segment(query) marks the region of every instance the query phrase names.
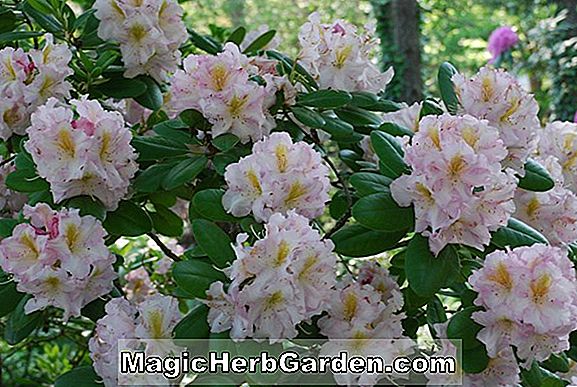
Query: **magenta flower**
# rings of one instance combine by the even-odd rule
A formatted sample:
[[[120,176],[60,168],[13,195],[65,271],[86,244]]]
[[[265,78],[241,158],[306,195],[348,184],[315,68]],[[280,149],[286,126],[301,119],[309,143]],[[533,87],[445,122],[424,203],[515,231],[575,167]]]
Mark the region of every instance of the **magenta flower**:
[[[518,43],[519,39],[518,35],[514,32],[512,28],[508,26],[504,26],[496,29],[492,32],[489,38],[488,45],[488,51],[492,54],[492,58],[489,63],[492,63],[503,53],[510,49]]]

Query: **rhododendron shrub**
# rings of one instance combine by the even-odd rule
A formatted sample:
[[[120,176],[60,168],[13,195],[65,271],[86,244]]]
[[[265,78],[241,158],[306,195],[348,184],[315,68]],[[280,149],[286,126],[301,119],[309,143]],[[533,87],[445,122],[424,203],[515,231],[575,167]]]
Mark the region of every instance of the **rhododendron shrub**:
[[[447,337],[445,345],[429,348],[437,354],[459,354],[459,365],[466,386],[564,385],[570,382],[577,351],[577,287],[574,265],[577,248],[577,124],[564,122],[540,123],[537,103],[512,74],[487,66],[475,74],[461,74],[447,62],[439,67],[437,95],[410,105],[385,98],[393,70],[380,71],[374,61],[374,27],[324,19],[322,12],[312,14],[298,32],[298,56],[281,54],[276,32],[264,26],[257,30],[219,28],[218,36],[201,35],[204,26],[184,26],[184,11],[176,0],[99,0],[83,14],[58,1],[28,0],[1,7],[0,17],[15,16],[12,30],[0,35],[0,323],[2,361],[9,369],[0,383],[113,386],[132,381],[118,377],[118,344],[159,356],[177,355],[182,339],[202,339],[213,347],[218,339],[231,339],[234,345],[256,341],[265,348],[297,345],[309,350],[307,339],[323,344],[322,354],[339,348],[340,340],[353,340],[357,350],[387,352],[389,357],[412,354],[412,343]],[[29,374],[17,361],[44,349],[47,341],[66,349],[69,360],[51,376]],[[335,375],[336,384],[373,385],[386,382],[381,375]],[[186,384],[223,383],[220,375],[186,376]],[[451,375],[424,374],[418,383],[441,384],[451,381]],[[225,384],[258,384],[259,380],[239,375]],[[306,375],[291,376],[290,385],[307,383]],[[146,386],[159,380],[144,375],[135,381]]]

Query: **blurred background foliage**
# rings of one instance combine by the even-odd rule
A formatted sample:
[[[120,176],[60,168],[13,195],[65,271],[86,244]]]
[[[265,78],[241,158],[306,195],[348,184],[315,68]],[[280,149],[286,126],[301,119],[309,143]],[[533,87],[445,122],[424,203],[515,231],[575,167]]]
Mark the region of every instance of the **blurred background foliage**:
[[[311,0],[181,0],[188,27],[201,33],[221,36],[239,25],[246,26],[250,32],[264,24],[275,30],[281,39],[280,50],[294,57],[298,55],[298,30],[312,12],[319,11],[325,21],[344,19],[358,25],[374,23],[381,42],[374,58],[384,68],[393,65],[397,74],[387,93],[396,100],[409,101],[436,94],[436,72],[441,62],[450,61],[462,72],[472,75],[492,57],[487,50],[487,40],[492,31],[499,26],[509,25],[519,34],[520,42],[513,51],[510,59],[501,65],[519,76],[525,86],[535,94],[541,108],[541,117],[573,121],[577,105],[577,0]],[[18,385],[40,385],[86,360],[87,350],[81,339],[82,327],[73,327],[73,331],[46,332],[35,342],[34,351],[18,352],[19,348],[9,348],[0,341],[0,384],[9,380],[16,381]],[[120,246],[116,252],[129,257],[134,267],[156,261],[162,254],[147,243],[145,238],[135,238]],[[94,0],[75,0],[68,3],[80,10],[90,8]],[[42,374],[42,379],[30,376]]]

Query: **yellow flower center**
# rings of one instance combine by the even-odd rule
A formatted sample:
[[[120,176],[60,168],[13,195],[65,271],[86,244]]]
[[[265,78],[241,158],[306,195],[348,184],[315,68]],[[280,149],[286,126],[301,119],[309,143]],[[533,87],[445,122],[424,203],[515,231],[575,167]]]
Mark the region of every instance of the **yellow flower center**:
[[[286,198],[285,199],[285,205],[289,205],[297,200],[307,193],[306,187],[303,185],[298,181],[294,182],[296,183],[293,183]]]
[[[71,158],[75,158],[76,148],[74,142],[70,135],[68,131],[63,129],[59,132],[57,140],[57,147],[63,152]]]
[[[288,160],[287,156],[288,150],[287,146],[283,144],[278,144],[275,150],[275,154],[276,156],[278,169],[280,173],[284,173],[286,170],[288,166]]]
[[[545,301],[545,297],[546,297],[549,291],[552,281],[550,274],[544,274],[536,280],[532,281],[530,287],[532,294],[532,298],[533,302],[537,304],[541,304]]]
[[[358,300],[355,294],[353,293],[347,293],[345,297],[343,308],[343,316],[345,320],[350,321],[352,320],[355,315],[357,311],[358,305]]]
[[[513,289],[513,282],[510,274],[507,269],[507,268],[503,262],[499,262],[495,270],[492,274],[488,276],[488,279],[500,285],[509,291]]]

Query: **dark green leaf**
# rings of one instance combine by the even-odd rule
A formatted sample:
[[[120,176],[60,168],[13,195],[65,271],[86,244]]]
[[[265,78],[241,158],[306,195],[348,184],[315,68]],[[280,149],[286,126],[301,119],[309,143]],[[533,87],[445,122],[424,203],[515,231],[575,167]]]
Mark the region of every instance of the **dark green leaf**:
[[[13,312],[8,317],[4,333],[4,338],[9,345],[14,345],[20,342],[29,336],[40,324],[42,320],[41,316],[42,316],[41,312],[35,312],[28,314],[25,313],[24,308],[25,305],[31,297],[27,296],[20,300]]]
[[[180,237],[183,232],[183,222],[179,215],[176,214],[168,208],[160,205],[155,205],[155,212],[149,212],[149,215],[152,221],[155,231],[160,234],[171,237]]]
[[[163,103],[163,98],[162,93],[158,85],[155,80],[149,77],[139,77],[139,80],[146,85],[146,91],[134,97],[135,101],[144,107],[149,109],[155,111],[161,108]]]
[[[133,187],[139,192],[146,192],[144,193],[154,192],[159,190],[162,182],[170,171],[172,170],[174,166],[178,164],[178,161],[169,163],[155,164],[149,167],[145,170],[134,180]]]
[[[5,182],[7,187],[15,191],[22,192],[28,192],[28,193],[48,190],[50,188],[48,183],[43,179],[35,174],[35,171],[26,169],[27,170],[17,170],[9,174],[6,178]]]
[[[8,281],[7,279],[0,276],[2,280],[0,283],[0,300],[3,300],[0,303],[0,318],[5,316],[10,313],[14,310],[25,295],[26,294],[16,291],[16,283],[13,281]]]
[[[103,205],[98,199],[94,199],[88,196],[79,196],[69,200],[67,203],[67,207],[76,208],[80,209],[80,215],[84,216],[89,215],[93,216],[98,219],[102,221],[106,218],[106,209]]]
[[[539,163],[532,159],[528,159],[525,165],[525,176],[519,179],[519,187],[529,191],[542,192],[547,191],[553,188],[555,184],[554,180],[552,178],[546,169]]]
[[[152,230],[152,222],[146,211],[137,205],[129,201],[122,201],[119,205],[118,209],[113,212],[108,213],[107,217],[103,224],[104,228],[110,233],[114,235],[133,236],[137,236],[142,235]]]
[[[162,182],[162,187],[166,190],[171,190],[191,181],[203,170],[207,163],[208,159],[204,156],[197,156],[199,157],[190,158],[182,161],[172,168],[168,173]]]
[[[225,222],[236,221],[239,220],[226,212],[223,207],[222,202],[223,191],[219,189],[206,189],[195,194],[191,202],[192,206],[201,216],[214,221],[221,221]]]
[[[147,91],[147,85],[144,81],[135,79],[118,78],[116,79],[112,79],[105,83],[99,85],[94,88],[98,91],[106,96],[118,99],[138,97]]]
[[[458,73],[457,69],[453,65],[448,62],[444,62],[439,68],[438,77],[438,85],[441,95],[443,101],[446,107],[449,112],[454,114],[457,112],[459,104],[458,97],[457,97],[452,79],[453,76]]]
[[[507,225],[497,230],[492,236],[491,243],[498,247],[503,249],[507,246],[513,248],[521,246],[529,246],[536,243],[541,243],[548,244],[547,239],[537,231],[524,223],[514,218],[510,218]]]
[[[370,108],[378,103],[379,99],[377,95],[369,92],[351,92],[352,99],[349,105],[362,108]]]
[[[49,32],[57,34],[60,34],[64,32],[64,29],[61,23],[53,16],[51,14],[44,11],[37,10],[32,4],[31,0],[28,0],[22,4],[22,9],[30,18],[44,29]]]
[[[276,34],[276,30],[271,30],[264,33],[258,37],[247,46],[243,51],[243,53],[247,54],[256,52],[265,48],[272,40]]]
[[[189,33],[192,39],[195,46],[211,54],[215,55],[222,51],[222,45],[210,38],[206,36],[201,35],[192,30],[189,30]]]
[[[14,31],[12,32],[6,32],[0,34],[0,45],[4,45],[4,44],[32,38],[41,36],[45,33],[41,32],[31,31]]]
[[[291,59],[285,55],[279,52],[271,50],[266,51],[266,55],[271,58],[278,60],[284,70],[281,75],[286,74],[290,75],[290,79],[296,79],[316,89],[318,89],[318,85],[314,79],[300,64],[296,63]],[[299,77],[295,77],[296,74]]]
[[[242,43],[244,39],[246,34],[246,30],[244,27],[240,26],[241,27],[238,27],[231,33],[227,39],[227,42],[232,42],[236,44],[238,47]]]
[[[228,133],[226,133],[218,136],[212,140],[212,144],[219,150],[224,152],[229,150],[235,146],[239,141],[238,137],[232,134]]]
[[[358,224],[353,224],[344,227],[331,236],[335,246],[335,251],[346,256],[353,257],[364,257],[378,254],[391,248],[406,235],[406,231],[401,231],[388,233],[372,230],[364,227]]]
[[[315,108],[320,108],[331,109],[343,106],[349,103],[352,99],[351,94],[345,91],[332,90],[328,90],[320,90],[305,94],[300,94],[297,102],[302,105]]]
[[[334,110],[338,117],[356,127],[361,126],[369,126],[373,125],[377,126],[381,124],[381,120],[379,116],[367,110],[359,108],[353,107],[348,107]]]
[[[378,129],[389,134],[396,137],[407,136],[413,137],[414,133],[409,129],[399,125],[392,122],[384,122]]]
[[[408,170],[408,166],[404,163],[404,153],[400,144],[396,138],[387,133],[380,131],[373,131],[371,134],[371,142],[374,150],[380,160],[381,172],[385,175],[393,179],[398,177]]]
[[[414,213],[412,207],[399,207],[389,193],[378,193],[363,197],[353,206],[352,213],[354,218],[361,224],[366,227],[374,230],[392,232],[412,229],[414,220]]]
[[[229,266],[231,262],[235,259],[235,255],[230,238],[228,236],[222,229],[215,224],[205,219],[196,219],[192,221],[192,230],[196,241],[201,248],[217,267],[222,268]]]
[[[226,276],[221,272],[215,269],[210,263],[197,259],[177,262],[173,265],[172,274],[173,278],[177,285],[193,297],[205,298],[206,296],[205,292],[209,288],[210,284],[216,281],[226,281]]]
[[[352,125],[333,116],[329,116],[328,114],[322,114],[325,121],[325,125],[321,129],[330,134],[332,138],[338,141],[340,139],[346,139],[351,138],[354,134],[354,129]]]
[[[16,226],[16,225],[20,223],[17,219],[7,218],[2,218],[4,219],[0,219],[0,239],[8,237],[12,235],[13,230]]]
[[[208,307],[205,305],[200,303],[190,311],[175,327],[173,331],[174,337],[176,339],[208,339],[210,335],[210,328],[207,321],[208,311]]]
[[[461,340],[462,349],[466,350],[473,349],[480,346],[485,346],[477,338],[478,332],[482,329],[481,325],[472,320],[472,314],[481,309],[478,307],[467,307],[452,316],[447,326],[447,335],[450,340]]]
[[[92,366],[81,366],[73,369],[58,377],[54,383],[54,387],[97,387],[102,386],[101,378],[97,375]]]
[[[441,251],[437,257],[433,256],[429,247],[428,239],[417,233],[412,239],[407,247],[405,259],[405,270],[410,287],[419,295],[425,297],[431,297],[439,291],[442,287],[446,286],[451,275],[459,270],[459,261],[458,256],[453,246],[447,246]]]
[[[359,172],[352,175],[349,179],[349,183],[355,188],[357,195],[361,197],[366,196],[377,193],[389,193],[389,186],[393,179],[379,174],[367,172]]]
[[[295,106],[291,108],[291,110],[297,120],[304,125],[313,128],[323,128],[326,122],[323,116],[313,110],[307,108]]]
[[[186,144],[172,140],[159,136],[141,136],[133,138],[132,143],[133,146],[139,154],[138,160],[143,161],[158,160],[166,158],[172,158],[181,156],[189,153],[189,149],[187,148]]]

